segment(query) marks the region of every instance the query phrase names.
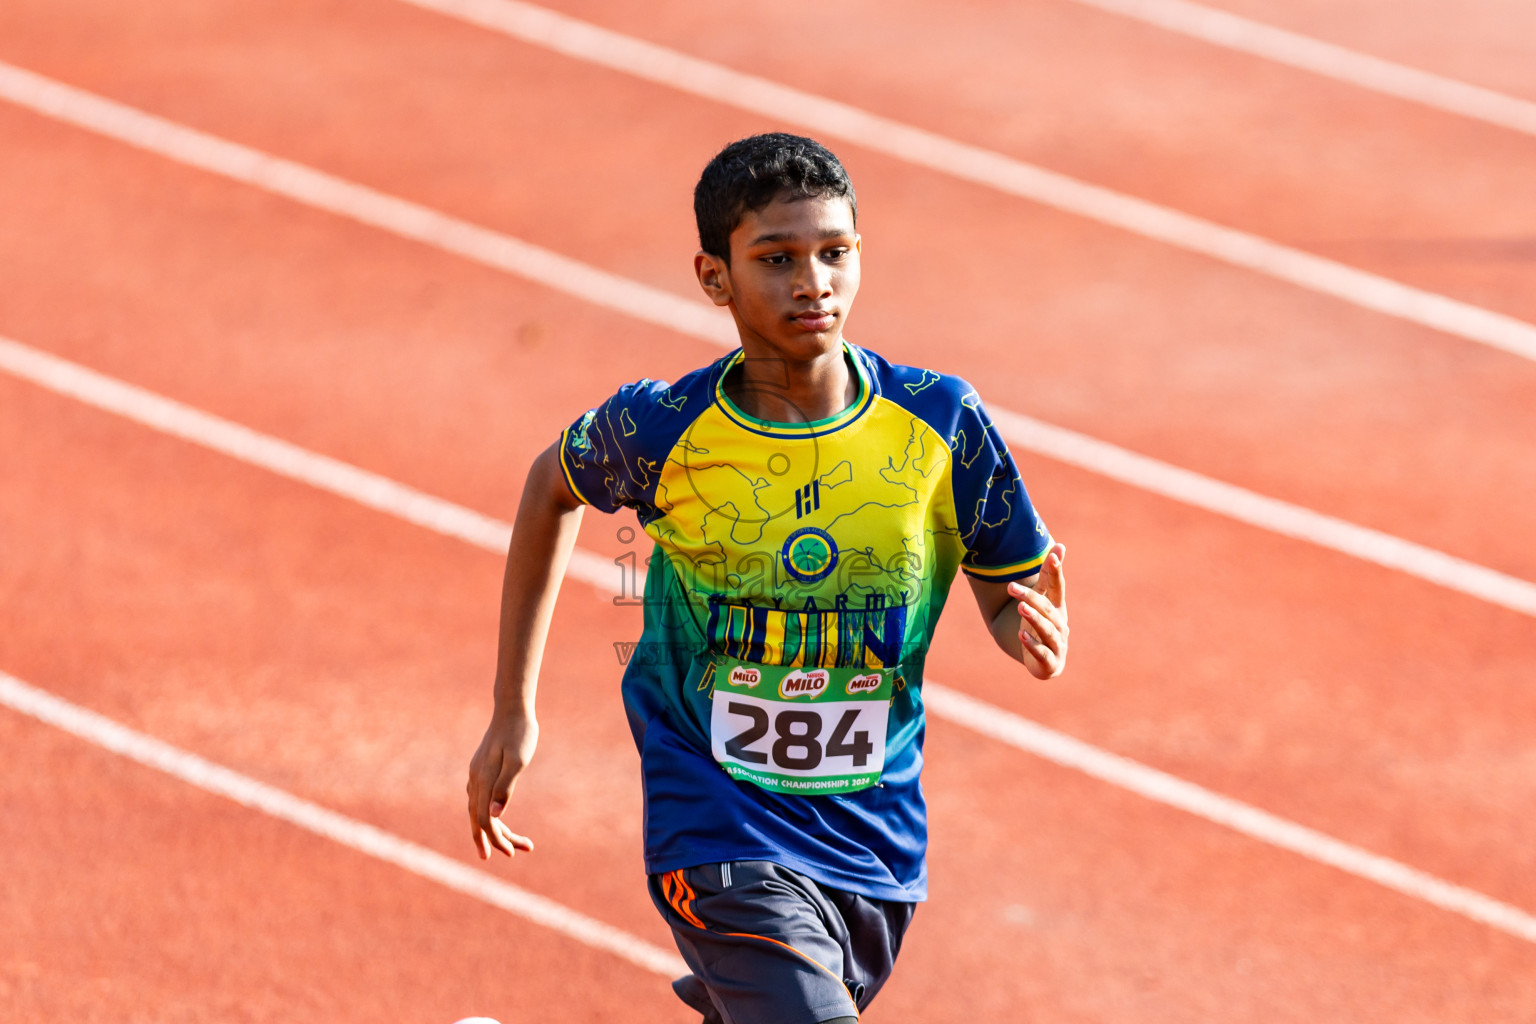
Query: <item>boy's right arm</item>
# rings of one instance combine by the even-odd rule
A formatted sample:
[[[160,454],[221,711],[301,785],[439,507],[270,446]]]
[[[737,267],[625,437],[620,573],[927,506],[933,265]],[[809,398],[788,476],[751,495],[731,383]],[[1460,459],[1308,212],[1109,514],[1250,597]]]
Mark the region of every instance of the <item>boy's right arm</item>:
[[[530,469],[513,528],[503,585],[493,715],[471,763],[467,788],[473,840],[482,860],[495,848],[509,857],[517,850],[532,851],[532,841],[511,831],[500,819],[518,775],[533,756],[539,730],[533,707],[539,669],[558,590],[577,537],[583,505],[572,493],[560,465],[558,442],[539,455]]]

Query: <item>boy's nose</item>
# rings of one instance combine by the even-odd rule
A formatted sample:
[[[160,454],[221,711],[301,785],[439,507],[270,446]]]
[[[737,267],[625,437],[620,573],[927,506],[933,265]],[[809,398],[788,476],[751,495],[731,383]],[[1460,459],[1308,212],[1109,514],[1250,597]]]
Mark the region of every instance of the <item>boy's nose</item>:
[[[795,291],[796,297],[805,297],[822,298],[831,295],[832,270],[816,261],[812,261],[797,277]]]

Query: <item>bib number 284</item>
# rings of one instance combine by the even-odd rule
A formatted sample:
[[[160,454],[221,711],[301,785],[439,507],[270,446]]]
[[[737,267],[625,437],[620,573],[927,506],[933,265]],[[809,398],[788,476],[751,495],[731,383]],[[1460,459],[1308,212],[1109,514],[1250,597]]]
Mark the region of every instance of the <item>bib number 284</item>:
[[[876,745],[870,740],[870,729],[858,729],[861,709],[854,707],[843,709],[824,745],[821,739],[824,719],[820,711],[795,708],[782,708],[775,713],[759,705],[736,699],[728,703],[729,714],[750,720],[751,726],[725,742],[727,755],[747,764],[771,764],[779,768],[798,770],[812,770],[819,767],[824,757],[849,757],[854,768],[866,768]],[[751,746],[769,734],[771,721],[775,739],[767,750],[754,750]]]
[[[822,692],[804,694],[818,699],[798,699],[793,684],[762,695],[745,692],[729,683],[715,687],[711,713],[711,743],[715,759],[734,777],[774,791],[808,794],[830,794],[852,792],[876,784],[883,768],[889,705],[889,692],[881,693],[879,676],[856,677],[869,680],[862,692],[857,684],[841,699],[825,699],[835,694]],[[832,689],[822,682],[822,691]]]

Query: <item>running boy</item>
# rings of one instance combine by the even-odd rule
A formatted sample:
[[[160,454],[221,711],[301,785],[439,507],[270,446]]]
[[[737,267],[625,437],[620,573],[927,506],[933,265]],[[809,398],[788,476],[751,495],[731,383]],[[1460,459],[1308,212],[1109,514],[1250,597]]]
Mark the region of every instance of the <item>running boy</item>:
[[[843,328],[861,278],[854,190],[837,158],[811,139],[772,133],[732,143],[706,167],[694,193],[701,247],[694,264],[705,294],[735,317],[741,349],[670,384],[642,379],[582,416],[533,464],[518,511],[505,575],[493,717],[469,770],[469,814],[479,855],[533,848],[499,818],[537,744],[534,692],[548,625],[584,503],[608,512],[630,507],[655,543],[646,582],[643,636],[623,675],[622,696],[641,759],[649,889],[692,973],[673,987],[708,1023],[817,1024],[855,1021],[887,979],[916,902],[926,899],[926,814],[920,787],[923,659],[955,572],[964,570],[996,644],[1040,679],[1061,673],[1068,653],[1063,551],[1036,516],[1013,461],[971,387],[959,378],[897,365],[843,340]]]

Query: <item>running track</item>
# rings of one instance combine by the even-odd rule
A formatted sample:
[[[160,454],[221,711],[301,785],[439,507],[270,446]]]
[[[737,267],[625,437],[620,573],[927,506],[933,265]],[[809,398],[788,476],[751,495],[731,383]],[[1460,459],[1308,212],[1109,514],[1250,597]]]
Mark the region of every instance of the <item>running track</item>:
[[[0,672],[262,783],[468,865],[462,774],[487,713],[500,559],[482,549],[0,373]],[[859,184],[867,279],[850,336],[898,360],[939,363],[976,381],[989,402],[1200,474],[1398,537],[1519,580],[1536,580],[1536,363],[855,144],[837,144]],[[627,379],[676,376],[721,351],[687,330],[669,329],[0,101],[0,336],[498,519],[510,519],[528,461],[562,425]],[[932,672],[953,690],[1521,910],[1536,912],[1536,624],[1529,615],[1023,451],[1031,492],[1070,551],[1076,643],[1069,677],[1038,685],[990,651],[962,588],[940,632]],[[1536,322],[1536,137],[1362,89],[1069,1],[956,5],[941,26],[918,4],[722,4],[703,26],[695,10],[570,0],[565,14],[1528,324]],[[138,764],[23,714],[0,709],[0,1017],[22,1021],[216,1021],[689,1020],[654,972],[489,904]],[[935,719],[929,735],[933,894],[870,1021],[1525,1021],[1536,1017],[1536,944]],[[0,61],[553,251],[649,288],[690,297],[692,178],[721,141],[768,127],[796,127],[394,0],[15,1],[0,9]],[[540,850],[489,871],[657,946],[668,943],[640,883],[636,763],[618,704],[612,641],[634,637],[638,616],[574,577],[561,596],[541,695],[544,743],[512,811]],[[1521,3],[1338,4],[1233,0],[1232,13],[1536,102],[1536,20]],[[581,544],[605,559],[621,553],[620,520],[588,517]]]

